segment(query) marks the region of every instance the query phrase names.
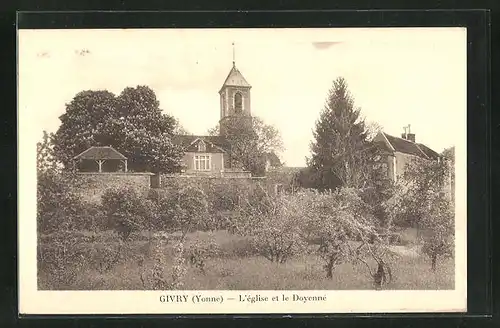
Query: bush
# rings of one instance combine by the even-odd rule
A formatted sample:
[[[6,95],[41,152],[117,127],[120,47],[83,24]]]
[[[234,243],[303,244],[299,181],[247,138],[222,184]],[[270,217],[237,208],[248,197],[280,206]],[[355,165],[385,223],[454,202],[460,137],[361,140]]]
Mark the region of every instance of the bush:
[[[227,257],[242,258],[260,255],[258,250],[255,247],[255,246],[249,238],[243,237],[241,238],[232,238],[224,242],[219,242],[220,256],[223,257]]]
[[[75,224],[78,230],[85,230],[94,232],[98,232],[107,230],[111,229],[109,222],[103,209],[101,205],[91,201],[81,200],[81,212],[77,216],[75,220]]]
[[[122,240],[127,240],[132,233],[145,229],[151,229],[153,221],[155,223],[155,207],[153,202],[147,199],[143,198],[132,188],[112,188],[106,190],[102,197],[102,208],[109,221],[109,226],[118,233]]]
[[[302,219],[300,205],[295,196],[291,195],[276,195],[267,193],[265,189],[261,188],[254,191],[247,202],[240,207],[239,214],[235,221],[233,230],[240,235],[248,237],[253,246],[260,254],[271,262],[284,263],[291,257],[303,251],[306,245],[302,233],[300,223]]]
[[[213,240],[203,241],[205,240],[195,240],[195,242],[191,244],[188,250],[188,256],[191,266],[198,270],[203,274],[205,274],[205,262],[209,259],[215,257],[220,254],[220,250],[218,244]]]
[[[69,234],[62,234],[59,236],[53,236],[44,243],[39,243],[37,249],[37,256],[38,270],[46,275],[48,287],[55,289],[71,289],[76,280],[78,273],[82,271],[88,263],[89,254],[89,250],[84,243],[80,242],[76,237]],[[41,290],[45,287],[41,285]]]
[[[39,233],[50,233],[60,230],[71,230],[78,226],[78,217],[81,217],[84,207],[79,198],[71,186],[73,186],[74,175],[66,174],[50,170],[38,172],[37,189],[37,228]]]
[[[187,185],[177,189],[169,189],[163,192],[159,192],[153,196],[157,197],[154,202],[158,213],[156,220],[156,227],[168,231],[180,231],[183,239],[187,233],[198,229],[202,222],[208,218],[209,206],[205,192],[199,187],[191,185]]]

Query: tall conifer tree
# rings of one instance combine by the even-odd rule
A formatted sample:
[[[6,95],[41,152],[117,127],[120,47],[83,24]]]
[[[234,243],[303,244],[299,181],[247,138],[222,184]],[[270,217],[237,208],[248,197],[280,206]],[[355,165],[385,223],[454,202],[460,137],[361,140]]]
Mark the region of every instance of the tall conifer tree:
[[[371,147],[367,139],[367,131],[364,120],[360,115],[360,109],[355,107],[354,100],[350,93],[345,79],[341,77],[333,81],[333,86],[329,91],[325,105],[316,124],[313,134],[314,140],[311,145],[312,157],[307,161],[313,172],[316,187],[321,190],[328,189],[334,189],[340,186],[361,188],[366,184],[370,170],[367,165]]]

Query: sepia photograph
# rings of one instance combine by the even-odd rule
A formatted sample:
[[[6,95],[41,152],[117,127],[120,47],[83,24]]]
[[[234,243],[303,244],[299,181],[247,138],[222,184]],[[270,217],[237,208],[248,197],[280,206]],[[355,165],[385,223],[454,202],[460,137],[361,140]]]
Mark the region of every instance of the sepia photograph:
[[[466,30],[462,28],[328,28],[320,29],[100,29],[18,30],[19,201],[20,307],[36,313],[100,313],[242,313],[422,311],[465,311],[466,299]]]

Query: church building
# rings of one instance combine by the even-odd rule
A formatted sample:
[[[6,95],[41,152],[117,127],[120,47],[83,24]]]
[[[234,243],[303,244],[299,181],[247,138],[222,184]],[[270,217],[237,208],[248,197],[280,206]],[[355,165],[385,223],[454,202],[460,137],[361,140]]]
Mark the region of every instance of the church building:
[[[251,86],[237,68],[233,60],[233,65],[222,86],[219,91],[220,99],[220,108],[219,135],[214,136],[186,135],[177,135],[175,139],[176,143],[182,146],[184,152],[182,173],[188,175],[203,175],[229,177],[251,177],[250,172],[241,167],[233,167],[231,159],[230,149],[230,145],[225,137],[227,122],[232,118],[239,118],[239,122],[244,122],[244,117],[251,118]]]

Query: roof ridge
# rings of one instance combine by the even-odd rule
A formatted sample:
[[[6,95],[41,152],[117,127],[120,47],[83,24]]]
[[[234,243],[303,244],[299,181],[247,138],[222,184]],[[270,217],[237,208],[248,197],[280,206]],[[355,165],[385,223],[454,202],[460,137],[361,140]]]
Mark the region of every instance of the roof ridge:
[[[399,142],[403,141],[408,145],[413,145],[418,152],[418,154],[422,154],[425,159],[431,159],[431,156],[426,153],[422,148],[423,147],[424,147],[435,153],[438,153],[424,144],[418,143],[404,138],[391,135],[384,132],[382,132],[384,135],[394,139],[394,141],[398,141]],[[389,139],[388,142],[392,145],[391,141]]]
[[[407,142],[414,144],[418,144],[417,143],[410,140],[395,136],[387,134],[388,133],[382,132],[389,136],[393,138],[396,138],[404,141]]]
[[[420,147],[418,143],[414,142],[415,145],[424,156],[428,159],[430,159],[430,158]]]
[[[77,155],[72,158],[74,159],[81,156],[86,153],[90,151],[94,146],[92,146],[87,149],[83,151]]]
[[[117,150],[110,145],[108,146],[90,146],[90,147],[79,154],[73,157],[73,159],[75,159],[81,157],[87,153],[91,152],[92,150],[103,149],[107,149],[115,153],[119,157],[123,159],[127,159],[127,157]]]
[[[395,151],[394,145],[392,145],[392,143],[388,140],[387,136],[393,137],[392,136],[388,134],[383,131],[380,131],[380,132],[384,138],[385,140],[389,145],[391,150],[394,151]]]

